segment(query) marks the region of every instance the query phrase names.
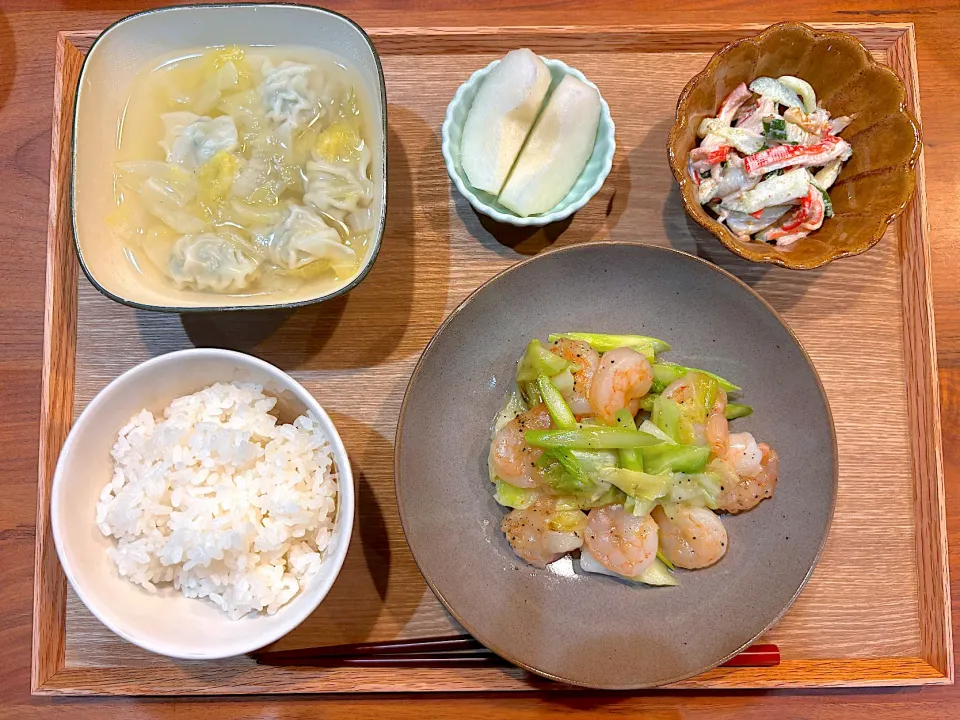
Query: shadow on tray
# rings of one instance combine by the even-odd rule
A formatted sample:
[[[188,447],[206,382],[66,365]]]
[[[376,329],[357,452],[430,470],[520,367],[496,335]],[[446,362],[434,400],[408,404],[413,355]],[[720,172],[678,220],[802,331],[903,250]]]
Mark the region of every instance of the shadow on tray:
[[[627,205],[631,187],[631,168],[629,158],[617,154],[609,176],[597,194],[583,208],[566,219],[539,227],[520,227],[496,221],[474,210],[467,200],[461,196],[452,183],[448,182],[450,196],[458,216],[469,234],[485,248],[505,257],[514,259],[518,256],[530,257],[555,246],[576,244],[594,239],[607,239],[610,235],[610,229],[616,226]]]
[[[393,444],[373,428],[343,413],[331,412],[331,418],[344,436],[350,437],[350,458],[356,486],[356,511],[353,536],[345,562],[335,583],[319,608],[299,626],[268,649],[274,650],[392,640],[401,634],[429,592],[408,549],[398,522],[392,475]],[[436,628],[436,634],[450,634],[449,628]]]

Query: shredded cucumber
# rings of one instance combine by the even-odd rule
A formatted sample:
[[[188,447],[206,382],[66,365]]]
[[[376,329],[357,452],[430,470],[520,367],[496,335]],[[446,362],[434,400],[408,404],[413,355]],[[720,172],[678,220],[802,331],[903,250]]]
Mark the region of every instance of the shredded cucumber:
[[[770,99],[779,104],[789,107],[795,107],[799,108],[803,107],[803,103],[798,93],[788,87],[783,83],[778,80],[768,77],[759,77],[752,82],[749,86],[750,90]]]
[[[792,76],[785,75],[778,78],[777,81],[800,96],[803,104],[804,111],[808,114],[815,112],[817,108],[816,94],[811,85],[802,79]]]

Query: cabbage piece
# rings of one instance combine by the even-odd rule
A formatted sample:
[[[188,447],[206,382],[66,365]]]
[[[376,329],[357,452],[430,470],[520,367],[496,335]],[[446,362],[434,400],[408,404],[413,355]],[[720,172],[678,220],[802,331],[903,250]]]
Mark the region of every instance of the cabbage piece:
[[[633,577],[624,576],[608,569],[593,556],[586,547],[581,547],[580,552],[580,568],[585,572],[601,574],[654,586],[676,586],[680,583],[669,571],[667,567],[661,560],[657,559],[640,575]]]
[[[282,222],[285,215],[285,207],[263,203],[255,204],[236,199],[232,199],[227,203],[221,206],[219,212],[220,221],[225,224],[231,224],[246,228],[260,228],[273,226]]]
[[[343,122],[338,122],[331,125],[316,136],[314,143],[314,148],[319,156],[327,162],[334,163],[352,164],[359,162],[365,144],[355,128]]]
[[[209,219],[219,216],[220,207],[227,199],[231,188],[242,166],[242,159],[226,151],[220,151],[200,167],[198,181],[198,200],[201,208]]]
[[[301,183],[299,167],[286,163],[286,158],[275,138],[268,135],[258,138],[253,148],[252,154],[233,184],[231,195],[256,205],[277,205],[285,191],[299,189]]]
[[[219,292],[228,292],[242,290],[249,286],[255,277],[259,262],[242,245],[235,236],[207,232],[197,235],[183,235],[174,246],[168,268],[169,275],[180,286]]]
[[[142,198],[145,207],[149,213],[181,234],[193,234],[200,233],[206,228],[206,224],[199,215],[199,209],[195,203],[198,190],[195,176],[180,166],[157,161],[124,161],[115,164],[117,186],[134,191]]]
[[[609,451],[573,450],[562,448],[555,448],[544,453],[538,462],[547,485],[558,494],[578,496],[582,500],[595,501],[609,491],[610,483],[603,479],[602,474],[605,470],[616,467],[618,459],[617,453]]]
[[[179,62],[167,70],[169,93],[177,104],[201,115],[208,113],[215,107],[225,93],[243,90],[252,87],[251,72],[242,50],[235,46],[209,49],[200,56]]]
[[[221,100],[217,107],[219,111],[231,117],[242,134],[252,136],[260,132],[267,124],[256,90],[251,89],[243,92],[231,94]]]
[[[605,469],[600,474],[600,479],[618,487],[627,495],[631,497],[655,502],[669,493],[673,483],[673,478],[669,474],[661,475],[652,475],[648,473],[614,467]]]
[[[189,112],[166,113],[161,116],[165,127],[165,138],[160,144],[165,149],[167,162],[178,163],[192,169],[202,165],[212,159],[217,153],[234,151],[239,145],[237,127],[231,116],[218,116],[217,118],[201,117]]]
[[[537,490],[529,489],[519,488],[496,478],[495,482],[496,488],[494,498],[499,505],[516,509],[525,509],[534,503],[542,495]]]
[[[331,268],[341,277],[355,271],[359,258],[352,248],[342,243],[336,230],[325,223],[322,218],[306,208],[291,204],[283,221],[264,233],[257,233],[259,243],[266,248],[267,256],[281,271],[294,271],[309,265],[319,270]]]
[[[717,509],[717,499],[721,490],[721,478],[715,471],[708,467],[704,472],[691,474],[680,473],[673,476],[673,482],[668,495],[662,502],[677,503],[683,503],[698,507],[706,507],[712,509]]]

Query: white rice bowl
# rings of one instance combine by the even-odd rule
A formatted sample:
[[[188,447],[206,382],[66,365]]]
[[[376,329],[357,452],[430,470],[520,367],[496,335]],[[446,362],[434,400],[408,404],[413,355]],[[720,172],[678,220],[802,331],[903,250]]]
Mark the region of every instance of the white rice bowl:
[[[171,584],[187,598],[208,598],[234,620],[257,611],[272,615],[294,598],[320,567],[334,527],[337,505],[337,474],[330,443],[310,412],[285,425],[270,413],[277,401],[254,383],[218,383],[196,393],[174,400],[159,419],[145,409],[134,416],[119,432],[111,453],[114,461],[113,479],[101,491],[95,517],[100,532],[117,540],[107,551],[122,576],[154,593],[161,584]]]

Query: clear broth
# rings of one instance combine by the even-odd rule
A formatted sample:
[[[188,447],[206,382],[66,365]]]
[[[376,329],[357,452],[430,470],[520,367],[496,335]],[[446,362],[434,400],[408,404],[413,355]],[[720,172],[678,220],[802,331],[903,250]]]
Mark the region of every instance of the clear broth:
[[[161,57],[145,66],[137,75],[117,126],[115,161],[165,161],[166,153],[160,143],[165,133],[162,114],[186,110],[170,90],[173,77],[180,84],[200,81],[206,70],[200,60],[206,51],[219,48],[199,48],[194,51]],[[154,218],[151,226],[143,228],[130,220],[147,216],[146,205],[137,193],[121,186],[115,171],[113,184],[116,209],[107,219],[128,260],[148,283],[176,284],[166,270],[173,245],[183,235]],[[267,59],[275,66],[284,61],[298,62],[315,66],[309,77],[311,87],[332,87],[353,91],[357,111],[356,122],[360,137],[376,158],[377,148],[371,144],[370,119],[366,88],[360,76],[342,60],[329,52],[303,46],[240,46],[249,65],[258,69]],[[338,230],[342,242],[355,250],[359,262],[354,270],[341,276],[332,267],[322,271],[280,273],[266,270],[248,287],[234,291],[220,292],[181,286],[178,291],[203,295],[212,294],[246,297],[269,294],[290,294],[308,285],[312,294],[322,294],[341,287],[358,274],[368,258],[370,231],[351,231],[341,222],[318,211],[318,215]],[[302,206],[304,189],[287,190],[280,195],[278,205],[291,200]],[[223,113],[215,109],[205,115],[215,117]],[[255,88],[260,76],[258,70],[253,82]],[[373,212],[376,202],[375,194],[369,212]],[[301,165],[301,183],[306,180]],[[215,228],[233,223],[214,224]]]

